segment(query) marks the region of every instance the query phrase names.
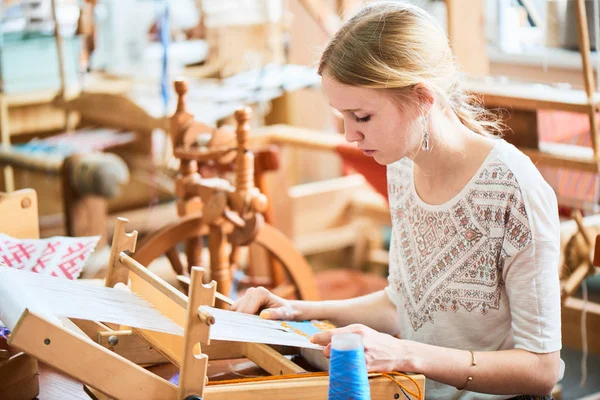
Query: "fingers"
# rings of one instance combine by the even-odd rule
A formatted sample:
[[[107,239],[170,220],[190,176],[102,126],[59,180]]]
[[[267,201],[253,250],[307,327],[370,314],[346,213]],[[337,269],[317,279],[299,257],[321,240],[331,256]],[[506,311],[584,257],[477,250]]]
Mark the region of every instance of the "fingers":
[[[269,300],[270,292],[266,289],[262,287],[256,288],[249,288],[244,296],[239,299],[231,306],[231,310],[233,311],[251,314],[257,314],[260,309],[267,304]]]
[[[354,324],[341,328],[333,329],[318,333],[312,336],[310,339],[311,342],[322,346],[325,346],[331,343],[331,339],[334,335],[344,333],[357,333],[364,337],[366,326],[358,324]]]
[[[265,319],[278,320],[295,320],[298,313],[294,310],[292,306],[288,304],[282,307],[270,308],[264,310],[260,313],[260,317]]]
[[[323,353],[325,357],[330,358],[331,356],[331,343],[330,343],[323,349]]]

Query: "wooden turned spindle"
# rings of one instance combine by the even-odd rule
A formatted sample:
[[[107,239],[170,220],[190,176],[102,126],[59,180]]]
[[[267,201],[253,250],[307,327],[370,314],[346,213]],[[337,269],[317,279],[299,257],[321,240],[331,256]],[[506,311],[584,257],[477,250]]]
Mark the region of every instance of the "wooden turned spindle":
[[[254,157],[252,152],[248,151],[250,126],[249,121],[251,117],[251,109],[248,107],[244,107],[237,110],[234,115],[237,123],[236,133],[238,144],[238,153],[236,161],[236,201],[233,205],[235,210],[240,213],[243,213],[248,202],[247,197],[254,185]]]
[[[174,83],[174,88],[177,94],[178,98],[177,107],[175,113],[186,113],[187,111],[186,106],[187,98],[186,98],[188,90],[188,85],[184,78],[178,78]]]
[[[210,254],[210,261],[211,279],[215,280],[219,288],[219,292],[227,296],[231,296],[231,293],[233,281],[232,271],[229,264],[227,236],[221,226],[211,225],[208,239],[208,243]],[[222,308],[219,303],[216,305]]]

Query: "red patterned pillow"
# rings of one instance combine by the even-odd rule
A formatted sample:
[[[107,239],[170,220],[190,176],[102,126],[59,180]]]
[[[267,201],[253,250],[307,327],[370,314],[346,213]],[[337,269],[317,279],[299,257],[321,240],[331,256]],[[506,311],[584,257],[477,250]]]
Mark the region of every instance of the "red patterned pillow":
[[[0,264],[17,269],[69,279],[77,279],[80,275],[86,261],[94,250],[100,238],[99,236],[89,237],[55,237],[44,239],[16,239],[4,234],[0,233]]]

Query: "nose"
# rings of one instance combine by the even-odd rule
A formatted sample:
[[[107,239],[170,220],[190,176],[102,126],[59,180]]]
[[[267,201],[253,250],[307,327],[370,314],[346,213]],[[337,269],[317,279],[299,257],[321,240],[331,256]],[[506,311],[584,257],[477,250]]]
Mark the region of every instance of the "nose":
[[[356,125],[346,120],[344,122],[344,136],[346,141],[350,143],[356,142],[360,141],[364,139],[364,136],[360,131]]]

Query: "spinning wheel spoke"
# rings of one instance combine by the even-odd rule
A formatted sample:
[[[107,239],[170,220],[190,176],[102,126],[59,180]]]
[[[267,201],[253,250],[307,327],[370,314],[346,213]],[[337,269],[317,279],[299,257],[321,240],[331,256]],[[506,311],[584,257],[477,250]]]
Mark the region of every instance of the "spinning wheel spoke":
[[[177,249],[174,247],[167,250],[166,255],[175,272],[179,275],[184,275],[186,270],[185,270],[178,253]]]

